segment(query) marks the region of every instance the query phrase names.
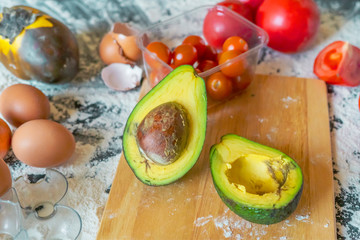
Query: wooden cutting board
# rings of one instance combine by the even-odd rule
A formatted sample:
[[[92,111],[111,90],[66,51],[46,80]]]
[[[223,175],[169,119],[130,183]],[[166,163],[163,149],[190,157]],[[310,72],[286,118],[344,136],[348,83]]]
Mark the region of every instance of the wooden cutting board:
[[[98,234],[98,239],[124,239],[135,240],[152,239],[156,240],[169,239],[282,239],[336,239],[333,176],[326,86],[323,81],[301,78],[259,75],[245,92],[224,104],[218,105],[208,110],[208,122],[205,143],[200,157],[195,165],[182,179],[168,186],[152,187],[142,184],[134,175],[122,155],[120,160]],[[228,209],[219,197],[214,188],[209,167],[209,150],[212,145],[219,142],[221,136],[228,133],[233,133],[280,150],[296,160],[302,169],[304,177],[304,188],[300,202],[295,212],[285,221],[272,225],[262,225],[251,223],[239,217]],[[146,92],[149,87],[145,84],[142,90]]]

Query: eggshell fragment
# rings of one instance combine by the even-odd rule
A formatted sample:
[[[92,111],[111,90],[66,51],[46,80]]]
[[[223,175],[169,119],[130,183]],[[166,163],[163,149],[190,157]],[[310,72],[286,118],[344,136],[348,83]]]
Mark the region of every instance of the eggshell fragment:
[[[112,33],[108,33],[106,34],[105,34],[100,43],[99,47],[99,51],[100,57],[105,64],[118,63],[133,63],[130,61],[125,57],[124,56],[123,51],[119,44],[116,41]]]
[[[48,99],[42,91],[33,86],[25,84],[16,84],[7,88],[1,93],[0,98],[0,111],[3,117],[13,126],[18,127],[22,124],[28,121],[36,119],[47,119],[50,114],[50,104]]]
[[[0,197],[10,189],[12,185],[12,180],[10,171],[7,165],[2,158],[1,160],[0,158]]]
[[[112,33],[114,33],[115,40],[118,42],[123,50],[125,56],[133,61],[137,61],[141,56],[141,51],[137,45],[136,42],[136,36],[138,32],[127,24],[125,23],[120,23],[118,22],[113,25]]]
[[[101,74],[103,80],[108,87],[119,91],[126,91],[134,88],[138,86],[139,86],[142,75],[142,69],[136,66],[131,66],[127,64],[115,63],[112,64],[102,69]]]
[[[136,61],[140,59],[141,55],[141,51],[138,47],[136,43],[136,37],[137,31],[129,26],[128,24],[122,23],[115,23],[112,27],[111,31],[105,34],[102,39],[99,46],[99,51],[100,57],[104,63],[108,65],[112,63],[116,63],[135,64]]]
[[[48,167],[46,168],[57,166],[69,160],[75,150],[75,140],[71,132],[62,125],[54,121],[42,119],[38,119],[27,122],[20,126],[15,132],[12,139],[12,148],[15,155],[18,159],[28,165],[36,167]]]

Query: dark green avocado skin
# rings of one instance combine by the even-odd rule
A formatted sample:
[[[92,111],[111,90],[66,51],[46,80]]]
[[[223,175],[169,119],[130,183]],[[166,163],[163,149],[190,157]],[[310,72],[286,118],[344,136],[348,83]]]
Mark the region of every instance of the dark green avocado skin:
[[[301,196],[303,189],[303,185],[297,194],[294,198],[288,205],[281,208],[267,209],[260,209],[247,206],[235,203],[233,200],[225,196],[214,183],[216,191],[222,200],[227,206],[232,211],[244,219],[254,223],[260,224],[264,224],[268,225],[277,223],[282,221],[289,217],[295,210],[297,206]]]

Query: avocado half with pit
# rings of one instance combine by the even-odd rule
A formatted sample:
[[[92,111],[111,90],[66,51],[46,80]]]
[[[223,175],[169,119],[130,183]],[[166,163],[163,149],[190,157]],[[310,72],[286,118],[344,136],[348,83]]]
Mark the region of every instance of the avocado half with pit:
[[[247,220],[255,223],[264,224],[273,224],[282,221],[295,211],[301,196],[303,187],[303,177],[301,169],[295,161],[285,154],[275,149],[268,147],[233,134],[229,134],[221,137],[221,142],[212,146],[210,150],[210,164],[213,181],[216,189],[220,197],[223,201],[234,213]]]
[[[124,130],[123,139],[123,153],[128,164],[138,179],[148,185],[154,185],[156,186],[169,184],[177,180],[186,174],[193,166],[196,162],[201,152],[205,138],[207,115],[207,104],[206,89],[204,80],[197,75],[193,67],[188,65],[184,65],[177,68],[170,73],[144,96],[138,103],[133,110],[128,119]]]

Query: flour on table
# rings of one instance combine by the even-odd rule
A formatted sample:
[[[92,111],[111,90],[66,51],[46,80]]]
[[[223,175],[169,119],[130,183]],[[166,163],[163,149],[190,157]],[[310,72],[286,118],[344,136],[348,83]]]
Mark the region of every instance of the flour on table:
[[[293,98],[289,96],[285,98],[283,98],[280,100],[284,103],[283,107],[284,105],[284,108],[289,108],[289,105],[298,101],[298,100]]]
[[[309,222],[309,215],[296,215],[296,220],[304,222]]]
[[[214,218],[212,217],[214,216],[210,215],[206,217],[201,217],[197,218],[194,222],[195,226],[203,226],[208,223]]]
[[[259,122],[262,123],[266,121],[268,121],[268,119],[267,118],[263,118],[257,117]]]
[[[250,236],[254,236],[259,239],[267,234],[267,230],[268,226],[266,225],[257,225],[255,229],[254,224],[237,217],[233,218],[228,216],[227,213],[230,209],[226,209],[222,215],[215,217],[211,215],[204,217],[200,217],[195,220],[194,223],[196,227],[201,227],[207,224],[213,224],[216,228],[222,230],[224,238],[246,239],[241,236],[241,234],[237,233],[235,235],[234,231],[239,232],[243,229],[251,229]]]

